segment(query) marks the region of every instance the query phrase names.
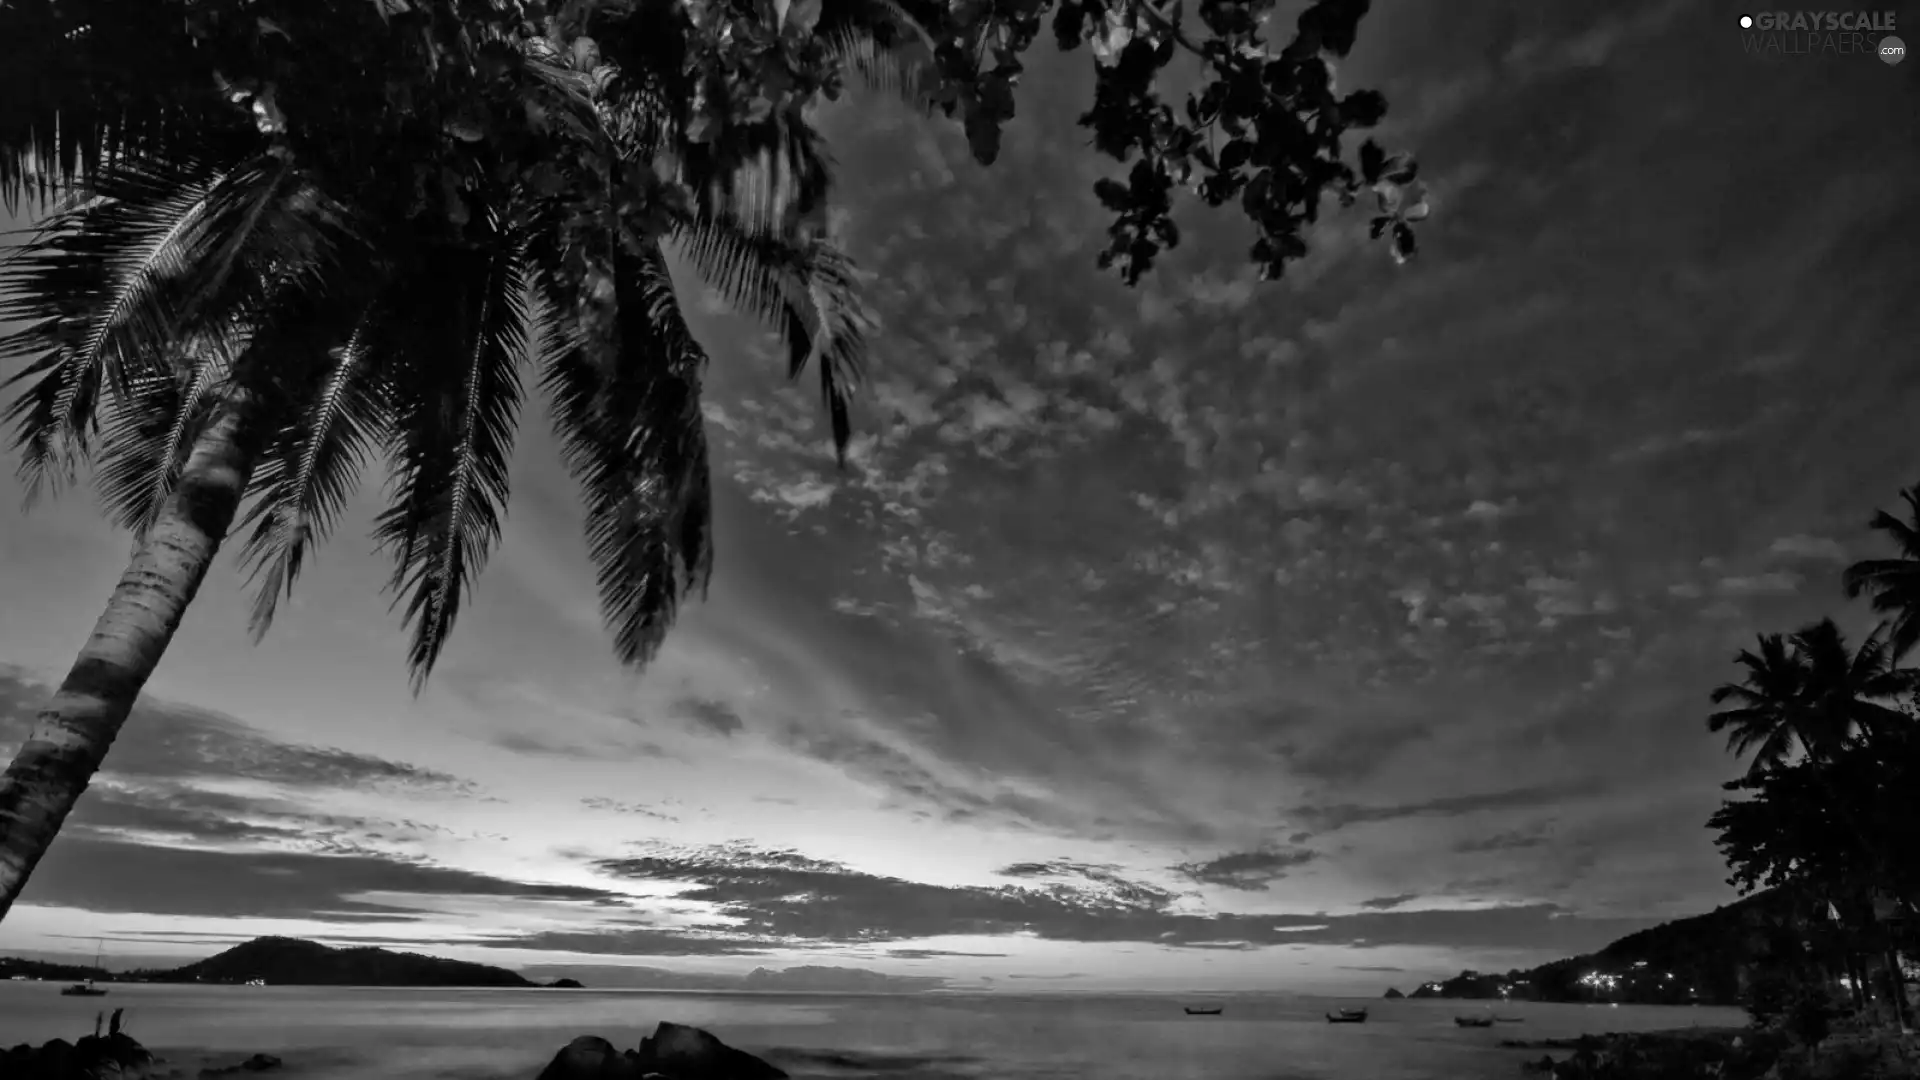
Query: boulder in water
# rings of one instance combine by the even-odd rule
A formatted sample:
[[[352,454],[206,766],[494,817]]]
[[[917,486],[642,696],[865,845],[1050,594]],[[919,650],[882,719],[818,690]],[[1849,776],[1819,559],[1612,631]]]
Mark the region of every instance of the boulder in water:
[[[239,1063],[227,1066],[202,1068],[197,1075],[204,1080],[214,1077],[234,1075],[251,1072],[262,1072],[280,1068],[282,1063],[279,1058],[271,1054],[255,1053]]]
[[[676,1080],[788,1080],[788,1074],[756,1056],[729,1046],[703,1029],[661,1021],[653,1035],[643,1039],[635,1059],[642,1072],[657,1074]]]
[[[563,1047],[536,1080],[639,1080],[644,1070],[639,1069],[631,1052],[621,1054],[606,1039],[596,1036],[579,1036]]]

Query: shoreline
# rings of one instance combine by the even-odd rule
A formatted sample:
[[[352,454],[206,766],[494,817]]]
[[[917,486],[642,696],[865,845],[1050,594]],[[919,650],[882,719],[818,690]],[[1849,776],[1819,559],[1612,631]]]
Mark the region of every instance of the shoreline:
[[[1754,1036],[1752,1029],[1745,1027],[1719,1026],[1694,1026],[1677,1028],[1614,1032],[1565,1037],[1550,1037],[1534,1039],[1510,1038],[1501,1039],[1498,1045],[1504,1049],[1543,1051],[1555,1050],[1568,1051],[1600,1047],[1621,1039],[1649,1043],[1731,1043],[1734,1039]]]

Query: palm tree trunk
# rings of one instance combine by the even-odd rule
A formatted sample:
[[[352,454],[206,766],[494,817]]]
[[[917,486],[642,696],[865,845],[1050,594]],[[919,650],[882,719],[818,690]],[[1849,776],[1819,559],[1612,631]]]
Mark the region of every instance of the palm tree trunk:
[[[229,530],[256,461],[255,441],[246,434],[244,402],[231,399],[196,442],[175,489],[166,499],[67,676],[0,780],[0,920],[5,916],[107,754],[137,698],[165,652]]]
[[[1891,947],[1884,947],[1881,956],[1885,971],[1885,975],[1893,1021],[1902,1031],[1911,1028],[1908,1003],[1906,997],[1904,978],[1896,954]]]

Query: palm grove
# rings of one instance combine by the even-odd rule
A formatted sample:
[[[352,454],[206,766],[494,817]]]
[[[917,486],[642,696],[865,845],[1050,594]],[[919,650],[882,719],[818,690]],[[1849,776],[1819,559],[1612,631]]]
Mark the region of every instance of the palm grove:
[[[512,444],[529,389],[544,397],[568,467],[581,488],[606,625],[622,662],[643,666],[713,566],[709,464],[700,400],[706,356],[683,320],[670,271],[676,260],[787,341],[791,375],[816,377],[843,466],[871,319],[860,302],[856,269],[825,228],[832,170],[815,119],[856,82],[962,126],[976,161],[992,165],[1029,49],[1048,27],[1060,51],[1091,58],[1095,99],[1079,122],[1117,169],[1092,192],[1113,215],[1100,263],[1133,284],[1179,241],[1175,195],[1238,210],[1253,228],[1248,257],[1269,280],[1307,251],[1303,233],[1323,207],[1373,195],[1372,235],[1404,262],[1423,213],[1411,160],[1349,136],[1385,115],[1378,92],[1335,93],[1331,65],[1352,48],[1369,0],[1316,0],[1300,14],[1284,47],[1268,46],[1270,0],[1200,0],[1194,16],[1143,0],[13,0],[0,6],[0,195],[35,226],[0,268],[0,344],[21,471],[31,492],[58,487],[86,466],[114,516],[135,538],[133,558],[69,672],[0,781],[0,917],[5,915],[108,751],[230,532],[255,593],[251,630],[260,635],[372,465],[385,464],[387,500],[374,534],[395,565],[388,587],[412,634],[407,667],[425,681],[500,531]]]
[[[1848,598],[1868,597],[1880,623],[1854,649],[1831,618],[1790,633],[1765,635],[1736,658],[1743,677],[1714,691],[1710,731],[1726,734],[1731,752],[1752,758],[1746,775],[1723,786],[1744,797],[1727,800],[1708,823],[1732,872],[1731,882],[1744,893],[1766,888],[1778,889],[1777,919],[1764,929],[1748,997],[1762,1014],[1827,997],[1827,988],[1843,980],[1856,1008],[1884,1004],[1888,1020],[1910,1023],[1900,951],[1912,948],[1911,915],[1920,896],[1920,824],[1912,814],[1911,794],[1920,779],[1920,718],[1915,709],[1920,670],[1901,664],[1920,639],[1920,486],[1901,491],[1906,517],[1877,512],[1871,526],[1893,542],[1896,557],[1859,562],[1846,569],[1841,582]]]

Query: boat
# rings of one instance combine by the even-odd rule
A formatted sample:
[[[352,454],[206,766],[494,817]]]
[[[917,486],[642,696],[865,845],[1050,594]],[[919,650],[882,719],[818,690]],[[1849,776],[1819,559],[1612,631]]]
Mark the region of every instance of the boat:
[[[1326,1013],[1326,1020],[1330,1023],[1365,1023],[1368,1016],[1368,1009],[1343,1009]]]
[[[104,996],[109,992],[105,989],[95,986],[93,978],[89,977],[84,983],[75,983],[60,990],[61,996],[90,997]],[[100,949],[104,946],[97,944],[95,970],[100,970]]]
[[[1496,1022],[1494,1017],[1473,1017],[1457,1016],[1453,1019],[1457,1026],[1465,1028],[1489,1028]]]
[[[1221,1015],[1223,1011],[1223,1007],[1215,1007],[1207,1008],[1185,1007],[1184,1011],[1186,1015],[1195,1016],[1214,1016]]]

